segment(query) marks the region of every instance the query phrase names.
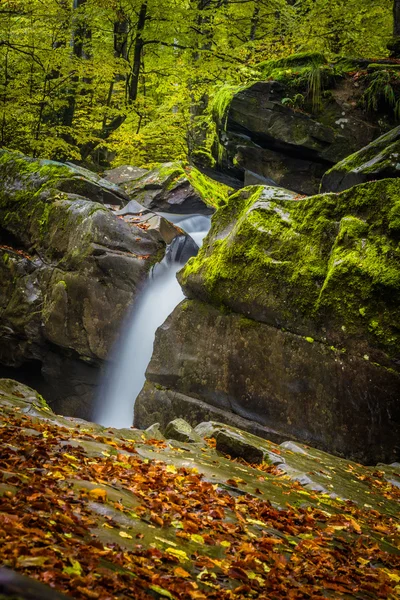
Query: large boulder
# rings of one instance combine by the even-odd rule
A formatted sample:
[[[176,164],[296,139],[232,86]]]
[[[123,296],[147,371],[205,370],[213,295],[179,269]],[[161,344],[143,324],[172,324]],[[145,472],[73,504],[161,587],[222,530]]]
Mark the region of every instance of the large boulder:
[[[180,305],[157,333],[153,356],[147,371],[147,383],[135,403],[135,426],[145,427],[156,418],[164,427],[173,416],[185,418],[192,426],[211,418],[236,426],[279,443],[289,438],[303,441],[321,449],[368,463],[374,460],[396,460],[400,430],[400,373],[376,365],[363,357],[296,334],[245,318],[238,314],[225,314],[210,305],[189,299]]]
[[[135,415],[138,423],[153,415],[162,423],[161,403],[168,399],[169,418],[184,416],[191,424],[210,419],[207,405],[226,413],[223,417],[210,414],[212,419],[233,423],[227,419],[233,414],[247,421],[246,429],[254,433],[253,422],[266,429],[257,433],[276,440],[285,436],[305,441],[326,450],[367,462],[375,458],[392,460],[397,456],[400,431],[400,258],[398,241],[400,232],[400,179],[366,183],[339,194],[327,194],[298,200],[292,193],[268,187],[250,187],[234,195],[213,217],[212,228],[197,258],[191,260],[179,275],[185,293],[191,300],[180,305],[157,334],[153,358],[147,372],[147,382],[137,402]],[[179,347],[179,354],[170,351]]]
[[[182,236],[182,231],[171,224],[155,231],[157,223],[144,223],[115,214],[107,206],[122,207],[130,200],[123,191],[93,174],[77,167],[48,161],[33,160],[16,153],[2,151],[0,157],[0,325],[2,334],[0,344],[0,363],[10,367],[20,367],[28,363],[39,364],[50,388],[49,397],[59,400],[57,408],[67,413],[89,417],[91,409],[89,398],[97,379],[99,367],[106,357],[117,335],[126,311],[141,288],[151,266],[164,255],[165,247],[173,234]]]
[[[400,125],[394,129],[383,135],[358,152],[354,153],[338,163],[325,174],[322,180],[321,189],[322,192],[339,192],[358,184],[379,179],[390,178],[395,178],[400,176]]]
[[[190,261],[179,277],[187,296],[204,300],[218,306],[223,306],[252,319],[314,339],[328,345],[355,351],[361,356],[368,355],[371,361],[392,368],[400,368],[400,253],[398,241],[400,230],[400,179],[387,179],[358,186],[340,194],[324,194],[297,200],[288,192],[267,187],[249,187],[231,197],[226,206],[221,207],[213,219],[212,228],[198,257]]]
[[[277,60],[269,60],[257,66],[260,72],[259,80],[244,88],[237,88],[228,85],[218,90],[213,101],[213,116],[216,132],[213,152],[217,170],[254,184],[254,174],[265,179],[274,181],[276,185],[294,190],[298,193],[311,195],[317,193],[323,173],[336,163],[369,143],[390,127],[394,115],[380,119],[368,109],[370,105],[366,94],[372,81],[367,61],[340,61],[335,64],[328,63],[323,56],[314,53],[297,55]],[[398,66],[393,64],[388,66],[394,69]]]

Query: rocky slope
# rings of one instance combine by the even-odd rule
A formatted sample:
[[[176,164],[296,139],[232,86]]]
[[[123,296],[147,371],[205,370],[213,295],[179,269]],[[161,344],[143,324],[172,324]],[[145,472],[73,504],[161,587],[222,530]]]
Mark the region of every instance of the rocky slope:
[[[398,595],[400,577],[398,508],[400,479],[398,465],[367,468],[290,441],[279,446],[218,423],[203,423],[194,431],[180,420],[169,424],[166,440],[154,425],[150,430],[108,430],[87,422],[55,415],[33,390],[9,380],[0,380],[0,431],[2,454],[0,477],[0,562],[8,571],[0,568],[0,594],[4,597],[33,597],[47,598],[51,591],[18,576],[28,576],[79,600],[108,600],[115,598],[189,600],[239,600],[253,596],[261,599],[289,597],[298,600],[314,597],[393,599]],[[238,457],[234,463],[227,455]]]

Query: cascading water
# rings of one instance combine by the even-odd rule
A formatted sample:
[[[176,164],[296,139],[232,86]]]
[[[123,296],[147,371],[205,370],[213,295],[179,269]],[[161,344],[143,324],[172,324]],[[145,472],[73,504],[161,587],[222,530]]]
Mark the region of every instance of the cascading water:
[[[172,215],[159,213],[189,234],[196,244],[186,237],[178,237],[171,243],[162,262],[155,266],[142,292],[136,302],[123,328],[124,332],[112,353],[111,361],[100,388],[100,392],[95,404],[94,420],[107,427],[123,428],[132,426],[134,402],[145,382],[145,372],[152,355],[155,332],[184,298],[181,288],[176,278],[176,274],[189,258],[196,254],[196,245],[200,246],[210,227],[210,218],[200,215]]]

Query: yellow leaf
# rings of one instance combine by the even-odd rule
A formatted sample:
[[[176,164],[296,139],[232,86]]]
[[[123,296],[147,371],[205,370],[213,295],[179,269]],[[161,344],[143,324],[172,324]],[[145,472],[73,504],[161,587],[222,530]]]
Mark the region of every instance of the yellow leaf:
[[[190,574],[182,568],[180,567],[178,567],[174,569],[174,573],[177,577],[181,577],[185,578],[190,577]]]
[[[63,569],[63,573],[73,576],[81,576],[82,574],[82,568],[79,562],[79,561],[69,558],[71,565],[70,567],[64,567]]]
[[[224,540],[225,541],[220,542],[220,545],[224,547],[230,547],[231,545],[232,544],[228,541]]]
[[[152,585],[151,584],[150,589],[154,591],[160,595],[168,598],[171,600],[175,600],[175,598],[171,593],[164,589],[156,585]]]
[[[189,560],[189,558],[187,554],[183,551],[173,548],[167,548],[166,551],[167,553],[171,554],[177,558],[178,558],[180,562],[183,562]]]
[[[107,497],[107,494],[105,490],[100,488],[95,488],[89,491],[90,496],[94,497],[97,500],[101,500],[106,501]]]
[[[128,539],[133,539],[133,537],[131,535],[124,531],[120,531],[119,534],[120,537]]]
[[[204,544],[204,539],[201,535],[195,534],[191,534],[190,537],[191,540],[196,543],[200,544]]]
[[[162,542],[176,547],[178,545],[173,542],[169,540],[165,539],[161,537],[155,536],[155,539]]]
[[[166,472],[171,473],[177,473],[177,470],[175,466],[173,465],[167,465],[166,470]]]
[[[79,459],[72,455],[65,453],[64,452],[63,457],[69,458],[67,459],[74,461],[79,461]]]

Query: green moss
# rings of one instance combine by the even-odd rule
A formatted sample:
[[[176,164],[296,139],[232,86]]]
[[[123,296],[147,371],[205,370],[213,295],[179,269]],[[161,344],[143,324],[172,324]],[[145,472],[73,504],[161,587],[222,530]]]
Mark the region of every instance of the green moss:
[[[323,54],[319,53],[305,52],[295,54],[279,59],[274,59],[262,62],[257,65],[257,68],[260,69],[265,76],[277,70],[306,67],[312,64],[317,64],[322,65],[327,63],[327,61]]]
[[[180,276],[183,286],[197,294],[205,292],[209,301],[219,306],[223,304],[289,330],[310,332],[314,339],[323,339],[331,334],[343,340],[365,335],[371,343],[393,356],[400,351],[400,250],[397,229],[390,229],[389,224],[397,222],[400,197],[400,180],[394,179],[363,184],[340,194],[326,194],[297,201],[275,197],[260,187],[248,188],[230,197],[228,203],[219,209],[213,219],[213,226],[197,258],[191,260]]]
[[[57,183],[61,180],[70,175],[69,169],[59,164],[27,158],[16,152],[10,152],[3,150],[0,154],[0,218],[8,230],[28,245],[40,243],[46,234],[52,203],[57,195],[56,190]]]
[[[193,167],[186,168],[186,176],[193,187],[208,206],[217,207],[226,204],[231,188],[206,176],[197,169]]]

